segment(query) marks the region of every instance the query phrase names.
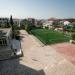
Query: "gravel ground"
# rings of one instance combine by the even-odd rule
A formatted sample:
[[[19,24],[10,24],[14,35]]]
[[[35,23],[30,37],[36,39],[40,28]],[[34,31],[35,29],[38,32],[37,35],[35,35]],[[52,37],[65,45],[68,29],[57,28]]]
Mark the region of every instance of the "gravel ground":
[[[74,65],[64,58],[64,56],[63,56],[57,52],[52,47],[48,46],[43,46],[42,48],[42,45],[38,42],[39,41],[35,39],[33,35],[28,35],[27,32],[26,32],[23,30],[21,30],[21,39],[22,37],[21,43],[24,56],[24,57],[19,58],[15,59],[8,60],[2,61],[0,61],[0,75],[75,75],[75,65]]]

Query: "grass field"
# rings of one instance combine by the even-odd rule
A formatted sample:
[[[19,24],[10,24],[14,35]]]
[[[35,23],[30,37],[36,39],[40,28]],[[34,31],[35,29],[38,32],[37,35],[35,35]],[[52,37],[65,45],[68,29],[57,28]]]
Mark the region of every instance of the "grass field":
[[[52,44],[56,43],[65,42],[69,41],[70,38],[66,36],[62,33],[56,31],[44,29],[34,29],[30,31],[32,32],[32,34],[36,36],[39,40],[45,44]]]

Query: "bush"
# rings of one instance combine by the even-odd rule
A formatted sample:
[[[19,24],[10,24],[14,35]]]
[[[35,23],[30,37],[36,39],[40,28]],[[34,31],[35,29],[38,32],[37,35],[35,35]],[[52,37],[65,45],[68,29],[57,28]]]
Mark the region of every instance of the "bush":
[[[50,29],[47,27],[45,27],[45,29]]]
[[[75,33],[73,33],[71,34],[72,40],[75,40]]]

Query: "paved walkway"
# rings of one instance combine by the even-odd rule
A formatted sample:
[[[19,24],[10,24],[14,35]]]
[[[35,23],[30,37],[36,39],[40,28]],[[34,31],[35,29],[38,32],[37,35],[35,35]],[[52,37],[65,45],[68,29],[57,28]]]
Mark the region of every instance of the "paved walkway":
[[[64,58],[65,57],[55,51],[52,47],[48,46],[43,46],[42,48],[42,44],[39,43],[38,40],[34,39],[34,36],[30,35],[29,35],[23,30],[21,30],[22,41],[21,41],[23,53],[24,53],[24,57],[22,57],[19,59],[8,60],[0,62],[2,64],[1,67],[2,67],[1,70],[0,75],[75,75],[75,65],[74,65]]]
[[[67,59],[75,65],[75,44],[67,43],[61,43],[59,44],[51,45],[51,47],[52,47],[58,52],[65,56],[66,58]]]

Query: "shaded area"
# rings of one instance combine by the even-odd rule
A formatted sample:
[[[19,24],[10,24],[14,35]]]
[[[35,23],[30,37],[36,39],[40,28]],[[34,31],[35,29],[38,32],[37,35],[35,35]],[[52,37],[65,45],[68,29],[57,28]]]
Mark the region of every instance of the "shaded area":
[[[14,59],[12,60],[0,61],[0,75],[45,75],[44,71],[43,70],[39,70],[39,71],[31,68],[25,65],[20,64],[19,61],[21,60],[17,59]]]

